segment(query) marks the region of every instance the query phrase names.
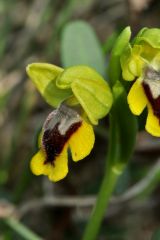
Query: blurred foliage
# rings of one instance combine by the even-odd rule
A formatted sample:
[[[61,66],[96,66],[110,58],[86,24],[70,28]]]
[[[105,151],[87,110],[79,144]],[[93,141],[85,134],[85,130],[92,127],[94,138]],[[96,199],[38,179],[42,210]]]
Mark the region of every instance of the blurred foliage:
[[[160,238],[160,230],[159,229],[155,231],[153,235],[151,240],[159,240]]]
[[[84,34],[76,54],[80,56],[85,53],[85,48],[82,52],[83,46],[89,50],[94,61],[96,46],[101,47],[102,51],[96,60],[96,67],[107,77],[107,65],[111,49],[120,30],[130,24],[134,34],[143,26],[154,27],[159,27],[160,2],[156,0],[146,1],[140,6],[136,6],[136,1],[130,0],[110,0],[106,1],[102,0],[64,0],[60,1],[42,0],[0,0],[0,109],[0,123],[1,133],[0,144],[1,148],[0,157],[0,240],[18,240],[25,239],[13,227],[5,222],[1,217],[12,215],[16,221],[36,233],[41,237],[47,240],[80,239],[90,212],[91,207],[67,207],[51,204],[48,199],[58,196],[68,196],[72,197],[96,194],[103,175],[104,161],[106,155],[108,143],[108,118],[104,119],[96,130],[96,145],[92,153],[86,160],[82,161],[79,167],[70,161],[71,169],[70,174],[65,180],[54,185],[42,177],[35,177],[30,173],[29,164],[30,158],[37,149],[37,136],[47,115],[52,109],[42,99],[32,84],[27,78],[25,71],[26,65],[32,62],[49,62],[61,66],[66,64],[61,49],[65,43],[72,47],[71,41],[65,32],[68,23],[77,19],[87,21],[94,29],[98,39],[94,43],[87,39],[93,34],[90,30],[86,30],[89,37]],[[141,198],[135,196],[125,203],[117,199],[117,203],[112,202],[108,214],[104,220],[100,239],[117,240],[150,240],[154,230],[158,227],[160,218],[159,205],[159,170],[158,168],[152,182],[151,190]],[[148,175],[160,154],[159,139],[155,139],[143,132],[138,133],[136,151],[128,168],[127,174],[122,176],[116,191],[116,199],[122,194]],[[34,205],[31,211],[27,204],[33,204],[36,199],[42,200],[40,205]],[[87,63],[86,55],[82,60]],[[78,41],[78,29],[75,36]]]

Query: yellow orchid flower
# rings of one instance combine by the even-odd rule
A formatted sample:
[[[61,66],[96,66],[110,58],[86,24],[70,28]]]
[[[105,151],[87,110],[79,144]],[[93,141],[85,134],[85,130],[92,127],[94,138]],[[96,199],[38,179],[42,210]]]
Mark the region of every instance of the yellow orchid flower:
[[[43,126],[39,146],[39,150],[33,157],[30,164],[32,172],[36,175],[47,175],[50,180],[55,182],[64,178],[68,172],[68,150],[71,150],[72,159],[76,162],[86,157],[91,151],[94,145],[95,139],[93,128],[91,124],[95,125],[98,124],[98,120],[105,116],[110,110],[112,103],[112,94],[106,81],[93,69],[86,66],[73,66],[69,68],[63,69],[51,64],[43,63],[32,63],[27,68],[27,72],[44,99],[52,106],[57,109],[49,114]]]
[[[35,175],[39,175],[43,174],[48,176],[51,181],[56,181],[60,180],[66,176],[68,172],[68,154],[67,150],[70,149],[73,161],[77,162],[78,161],[86,157],[91,151],[93,147],[95,139],[92,125],[91,125],[81,118],[78,112],[67,106],[62,103],[58,109],[50,113],[44,124],[42,132],[42,136],[40,142],[40,150],[33,157],[31,161],[31,170]]]
[[[160,137],[160,51],[160,44],[159,40],[160,34],[160,29],[145,29],[140,32],[131,45],[129,44],[124,51],[121,57],[122,77],[123,75],[124,80],[133,81],[134,82],[129,92],[128,97],[128,103],[132,113],[136,115],[140,115],[147,106],[148,110],[148,113],[145,127],[148,132],[154,136]]]

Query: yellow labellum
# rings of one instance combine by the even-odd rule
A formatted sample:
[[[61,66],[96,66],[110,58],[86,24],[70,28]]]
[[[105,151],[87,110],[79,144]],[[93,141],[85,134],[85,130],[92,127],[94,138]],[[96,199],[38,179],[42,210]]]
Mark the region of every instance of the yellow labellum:
[[[141,81],[140,77],[139,79],[136,80],[132,86],[128,95],[128,102],[131,110],[133,114],[138,115],[140,115],[146,106],[147,104],[147,99],[144,92]]]
[[[45,162],[46,160],[46,154],[42,148],[35,154],[31,160],[30,166],[32,171],[35,175],[47,175],[49,179],[50,180],[55,182],[60,180],[64,178],[67,175],[68,171],[68,155],[67,151],[69,147],[71,150],[72,158],[74,161],[78,161],[84,158],[88,155],[89,155],[93,147],[95,140],[95,138],[93,128],[91,125],[84,121],[83,120],[81,125],[77,130],[77,131],[72,134],[63,148],[60,154],[54,159],[53,158],[53,162]]]

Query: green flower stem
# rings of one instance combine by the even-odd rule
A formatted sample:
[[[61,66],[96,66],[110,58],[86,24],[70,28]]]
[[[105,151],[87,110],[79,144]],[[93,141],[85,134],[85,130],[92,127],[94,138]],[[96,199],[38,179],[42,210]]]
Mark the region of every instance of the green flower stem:
[[[118,175],[113,171],[111,171],[109,177],[108,174],[105,174],[101,187],[97,201],[88,225],[84,234],[83,240],[92,240],[97,239],[97,237],[101,223],[106,212],[107,206],[108,208],[109,201],[115,186],[117,179]]]
[[[14,218],[6,218],[4,221],[7,225],[21,236],[24,238],[22,239],[31,240],[42,240],[42,238],[41,238],[34,233],[29,229],[17,220]]]
[[[93,240],[97,239],[97,236],[104,216],[108,207],[110,199],[114,190],[118,178],[121,172],[117,171],[115,167],[114,166],[115,161],[116,163],[116,158],[118,158],[118,144],[116,144],[117,140],[117,132],[116,123],[113,118],[111,114],[110,117],[110,140],[108,153],[107,160],[107,164],[103,181],[102,182],[97,201],[89,222],[86,228],[83,238],[83,240]]]
[[[113,192],[119,176],[123,171],[129,160],[132,154],[134,147],[136,136],[137,128],[136,119],[132,115],[128,107],[127,100],[127,95],[123,86],[119,80],[121,77],[122,69],[121,71],[120,57],[122,53],[126,46],[129,42],[131,34],[130,27],[126,27],[119,36],[116,41],[112,50],[110,61],[109,72],[110,80],[110,84],[113,88],[114,101],[110,115],[110,127],[109,146],[107,160],[107,164],[104,176],[96,204],[87,227],[84,235],[83,240],[93,240],[97,239],[97,236],[104,216],[108,207],[109,202]]]

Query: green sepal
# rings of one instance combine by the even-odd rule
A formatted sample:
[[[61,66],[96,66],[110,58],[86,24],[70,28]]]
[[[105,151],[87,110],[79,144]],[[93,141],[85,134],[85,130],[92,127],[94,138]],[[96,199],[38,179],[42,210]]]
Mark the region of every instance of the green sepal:
[[[57,81],[57,86],[62,89],[65,89],[70,88],[72,83],[76,80],[80,80],[82,81],[83,79],[88,80],[92,81],[90,82],[95,82],[99,84],[104,86],[108,86],[108,85],[101,75],[92,68],[84,65],[77,65],[75,66],[74,66],[66,68],[65,69],[57,78],[56,83]]]
[[[75,66],[67,68],[57,77],[57,86],[62,89],[67,89],[71,88],[74,96],[75,96],[83,108],[92,124],[97,124],[99,119],[103,118],[109,111],[112,105],[112,94],[108,84],[107,83],[95,70],[89,67],[81,65],[77,66]]]
[[[29,64],[26,69],[28,75],[31,79],[42,96],[46,101],[49,104],[54,107],[57,107],[62,101],[66,99],[72,95],[72,91],[69,89],[63,90],[58,88],[56,84],[56,79],[58,75],[64,71],[63,69],[54,65],[46,63],[31,63],[33,64]]]
[[[120,58],[121,67],[122,69],[122,73],[123,79],[130,81],[134,80],[135,76],[131,72],[129,68],[129,61],[131,60],[132,56],[132,49],[130,44],[128,43],[124,49],[124,50]]]
[[[131,42],[133,47],[134,44],[136,44],[136,40],[140,37],[142,37],[140,36],[144,34],[143,33],[149,28],[145,27],[141,29],[136,36],[136,37],[133,38]]]
[[[112,167],[118,171],[123,171],[123,169],[127,164],[133,152],[135,144],[136,139],[137,127],[137,121],[136,117],[132,114],[129,108],[127,101],[127,95],[125,90],[123,86],[120,81],[117,81],[113,87],[114,104],[113,105],[111,112],[111,121],[113,121],[114,122],[110,124],[114,124],[114,129],[111,130],[114,131],[114,140],[116,144],[112,143],[114,147],[113,152],[113,162],[111,163]]]
[[[152,47],[158,49],[160,49],[160,29],[156,28],[145,28],[141,30],[139,34],[135,37],[134,42],[134,44],[142,44],[143,46],[144,42],[145,42],[151,46]]]
[[[120,57],[125,48],[129,42],[131,36],[131,32],[130,27],[126,27],[121,33],[117,39],[112,51],[110,60],[109,69],[109,74],[111,86],[113,86],[117,80],[119,80],[121,77],[121,72]]]

